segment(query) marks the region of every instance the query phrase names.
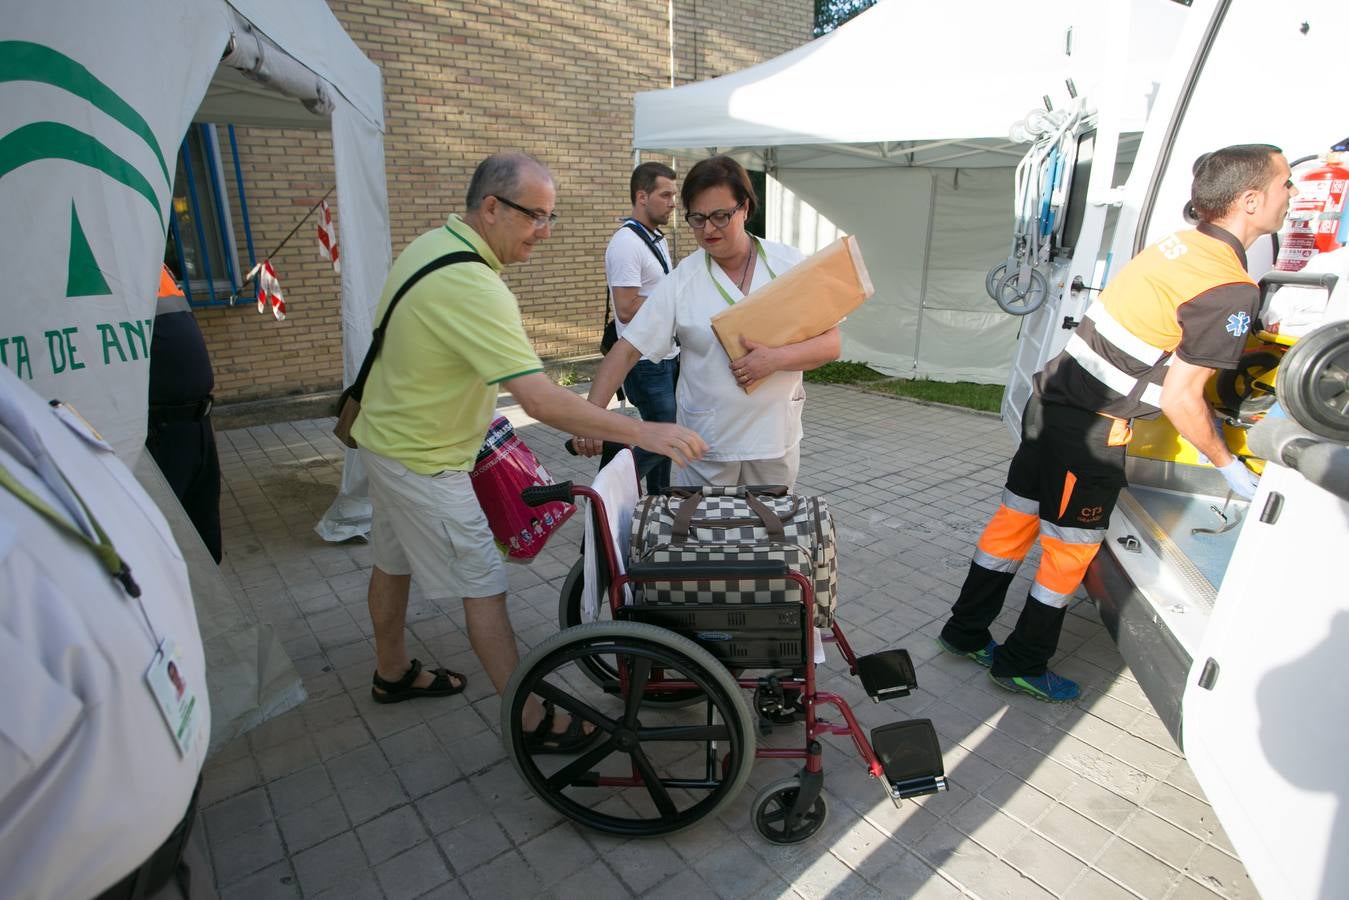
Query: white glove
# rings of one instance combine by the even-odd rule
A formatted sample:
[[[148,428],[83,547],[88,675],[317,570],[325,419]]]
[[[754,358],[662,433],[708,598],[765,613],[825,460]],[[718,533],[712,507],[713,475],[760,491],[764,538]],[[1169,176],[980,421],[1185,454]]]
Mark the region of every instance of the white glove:
[[[1243,499],[1250,500],[1254,497],[1258,484],[1258,479],[1239,459],[1234,458],[1230,463],[1216,468],[1224,477],[1233,492]]]

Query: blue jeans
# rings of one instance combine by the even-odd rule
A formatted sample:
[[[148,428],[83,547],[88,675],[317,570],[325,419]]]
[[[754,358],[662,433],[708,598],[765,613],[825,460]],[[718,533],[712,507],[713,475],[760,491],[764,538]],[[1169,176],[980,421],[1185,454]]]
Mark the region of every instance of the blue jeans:
[[[679,356],[656,363],[640,359],[624,379],[623,388],[628,398],[638,410],[643,421],[673,423],[676,419],[675,387],[679,371]],[[638,448],[635,453],[636,466],[640,473],[646,465],[652,465],[646,476],[647,493],[655,493],[665,488],[670,483],[671,461],[666,457],[659,457]]]

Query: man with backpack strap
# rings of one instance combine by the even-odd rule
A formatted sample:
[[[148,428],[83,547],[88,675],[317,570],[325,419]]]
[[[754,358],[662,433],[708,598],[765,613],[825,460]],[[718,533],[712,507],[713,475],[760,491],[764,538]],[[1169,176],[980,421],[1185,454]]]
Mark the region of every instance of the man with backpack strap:
[[[471,646],[498,692],[503,689],[519,658],[505,602],[507,582],[502,561],[468,477],[495,409],[498,386],[504,386],[531,416],[564,432],[597,434],[614,441],[639,445],[684,464],[707,449],[696,433],[676,425],[643,422],[598,408],[549,380],[526,335],[516,299],[499,276],[504,267],[527,260],[536,244],[551,236],[556,195],[552,174],[538,161],[524,153],[500,153],[480,162],[469,185],[465,214],[413,240],[393,264],[374,318],[380,322],[396,297],[401,299],[382,330],[382,344],[364,383],[360,411],[351,430],[368,473],[373,511],[371,538],[374,565],[368,596],[377,655],[371,697],[382,704],[463,692],[465,677],[445,669],[424,669],[408,655],[404,632],[410,584],[413,575],[427,599],[461,597]],[[538,752],[570,752],[584,745],[588,737],[574,720],[531,697],[522,717]],[[454,256],[457,262],[427,269],[429,263]]]
[[[612,307],[614,339],[622,335],[626,325],[672,266],[668,244],[659,227],[667,224],[676,205],[675,170],[661,163],[647,162],[636,167],[630,177],[631,214],[609,241],[605,255],[606,280]],[[678,346],[659,363],[639,360],[623,381],[623,390],[646,422],[674,422],[676,417],[675,386],[679,369],[679,351]],[[668,460],[663,460],[647,471],[646,484],[648,493],[654,493],[669,485],[671,468]],[[636,461],[640,472],[649,454],[639,449]]]

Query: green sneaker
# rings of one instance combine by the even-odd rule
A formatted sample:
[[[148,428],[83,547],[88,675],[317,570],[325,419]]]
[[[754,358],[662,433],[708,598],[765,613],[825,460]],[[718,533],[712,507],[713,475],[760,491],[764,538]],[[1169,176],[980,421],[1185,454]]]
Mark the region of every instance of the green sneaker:
[[[976,651],[962,651],[949,644],[942,637],[938,636],[935,641],[941,649],[947,653],[974,661],[979,665],[987,669],[992,665],[993,652],[997,645],[992,639],[984,648]]]
[[[990,671],[989,676],[995,683],[1009,691],[1025,693],[1045,702],[1062,703],[1074,701],[1080,696],[1080,688],[1076,682],[1047,671],[1043,675],[1031,677],[1027,676],[995,676]]]

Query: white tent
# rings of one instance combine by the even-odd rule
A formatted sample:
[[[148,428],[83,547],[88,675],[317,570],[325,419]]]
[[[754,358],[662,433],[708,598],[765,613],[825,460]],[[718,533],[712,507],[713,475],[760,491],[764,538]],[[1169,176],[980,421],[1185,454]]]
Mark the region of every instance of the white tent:
[[[175,152],[193,120],[331,129],[343,233],[342,301],[348,378],[358,365],[370,332],[372,305],[388,269],[390,254],[383,154],[383,104],[380,72],[351,41],[322,0],[145,0],[101,3],[61,0],[27,3],[5,0],[0,26],[0,266],[8,291],[0,305],[0,360],[46,398],[60,398],[78,408],[116,449],[164,510],[188,561],[210,672],[214,744],[303,696],[298,679],[270,629],[258,626],[235,600],[143,446],[147,403],[148,346],[172,197]],[[349,465],[342,504],[368,519],[368,505],[345,496],[364,493]]]
[[[1008,255],[1013,221],[1013,168],[1025,149],[1006,138],[1011,124],[1042,105],[1045,95],[1058,107],[1070,102],[1064,79],[1071,77],[1080,93],[1120,91],[1126,131],[1140,129],[1185,9],[1171,0],[1044,0],[935,3],[883,0],[834,32],[770,61],[727,76],[673,89],[641,93],[635,97],[634,148],[677,155],[732,154],[771,175],[766,205],[768,236],[811,252],[843,233],[857,234],[878,293],[844,324],[844,358],[865,361],[897,374],[1001,383],[1006,377],[1019,321],[998,309],[983,291],[984,274]],[[1130,36],[1131,11],[1141,13],[1145,26]]]

